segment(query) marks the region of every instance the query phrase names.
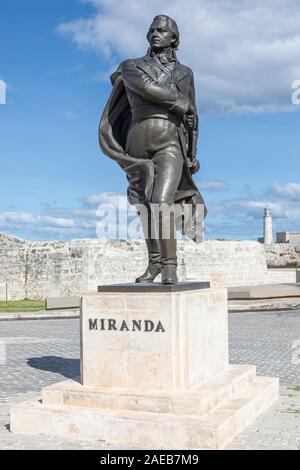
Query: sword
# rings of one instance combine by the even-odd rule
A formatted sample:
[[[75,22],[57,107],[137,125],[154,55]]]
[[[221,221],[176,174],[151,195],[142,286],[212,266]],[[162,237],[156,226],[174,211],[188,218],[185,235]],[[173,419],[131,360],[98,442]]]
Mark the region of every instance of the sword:
[[[188,165],[191,170],[192,173],[196,173],[200,169],[200,165],[196,158],[197,154],[197,150],[198,128],[198,117],[196,113],[193,113],[195,119],[195,123],[193,127],[193,128],[188,127],[188,146],[187,155],[189,160]]]

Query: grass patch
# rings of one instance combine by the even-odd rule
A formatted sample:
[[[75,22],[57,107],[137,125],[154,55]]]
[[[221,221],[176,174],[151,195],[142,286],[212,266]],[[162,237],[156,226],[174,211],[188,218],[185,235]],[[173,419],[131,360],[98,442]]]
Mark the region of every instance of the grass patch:
[[[299,414],[300,414],[300,409],[298,408],[293,407],[289,407],[287,410],[288,413]]]
[[[37,301],[33,300],[23,299],[24,300],[14,301],[10,301],[6,302],[4,301],[0,301],[0,313],[2,312],[6,313],[23,312],[37,312],[43,310],[45,310],[45,302],[43,301]]]
[[[288,387],[289,390],[294,390],[292,391],[300,392],[300,386],[294,386],[292,387]]]

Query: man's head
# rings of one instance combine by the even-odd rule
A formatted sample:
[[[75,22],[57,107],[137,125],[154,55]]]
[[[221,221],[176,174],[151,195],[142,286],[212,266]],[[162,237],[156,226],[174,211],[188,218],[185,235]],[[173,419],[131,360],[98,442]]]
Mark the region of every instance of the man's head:
[[[175,21],[169,17],[165,15],[157,15],[154,19],[150,27],[147,37],[150,45],[153,50],[157,50],[164,49],[171,46],[174,50],[177,50],[179,45],[179,32],[178,27]]]

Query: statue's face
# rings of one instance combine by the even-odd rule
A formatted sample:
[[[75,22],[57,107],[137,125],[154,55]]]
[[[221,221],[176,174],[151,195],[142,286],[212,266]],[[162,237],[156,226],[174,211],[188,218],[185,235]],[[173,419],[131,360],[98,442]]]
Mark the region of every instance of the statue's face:
[[[174,36],[169,28],[166,20],[162,19],[159,19],[154,21],[150,27],[148,37],[150,45],[153,50],[157,50],[169,47],[171,46],[174,40]]]

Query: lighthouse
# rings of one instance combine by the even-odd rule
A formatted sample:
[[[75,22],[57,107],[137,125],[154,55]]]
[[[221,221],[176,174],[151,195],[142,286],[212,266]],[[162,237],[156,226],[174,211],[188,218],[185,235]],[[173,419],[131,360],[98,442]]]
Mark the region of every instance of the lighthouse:
[[[272,216],[270,208],[267,206],[264,211],[264,244],[267,245],[271,245],[273,242],[272,221]]]

